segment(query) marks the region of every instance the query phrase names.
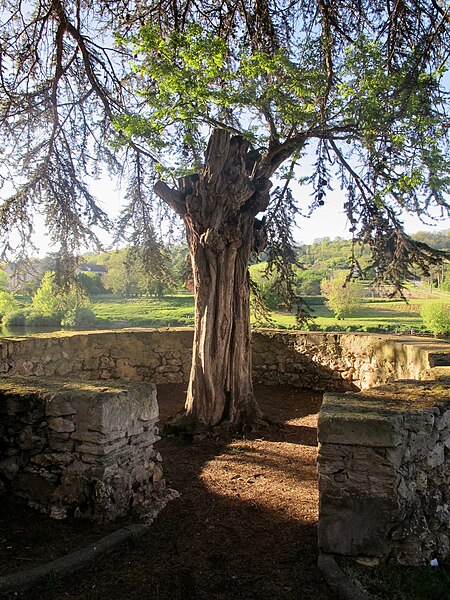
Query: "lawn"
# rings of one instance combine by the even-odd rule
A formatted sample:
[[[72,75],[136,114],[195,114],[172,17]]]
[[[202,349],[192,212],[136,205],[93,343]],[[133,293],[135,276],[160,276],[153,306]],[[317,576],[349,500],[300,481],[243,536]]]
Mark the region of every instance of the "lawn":
[[[174,295],[159,299],[151,297],[127,298],[108,296],[98,296],[93,299],[92,308],[97,318],[98,327],[136,326],[143,327],[167,327],[192,326],[194,321],[194,300],[192,295]]]
[[[308,326],[301,328],[306,329],[331,331],[408,332],[412,330],[420,332],[425,330],[419,313],[421,303],[431,299],[435,302],[450,303],[450,295],[436,293],[432,295],[426,290],[415,289],[409,292],[410,297],[408,303],[398,299],[380,298],[368,298],[351,314],[338,321],[326,306],[322,297],[316,296],[306,298],[313,318]],[[125,298],[115,295],[101,295],[92,298],[92,309],[97,319],[96,329],[136,327],[175,327],[194,326],[194,299],[191,294],[181,293],[160,298],[148,297]],[[251,316],[252,327],[269,327],[285,329],[299,329],[293,313],[281,309],[270,313],[270,322],[262,322]],[[5,331],[3,335],[13,335],[15,331]],[[27,329],[26,334],[32,333],[37,330]],[[23,304],[27,304],[29,300],[23,300]]]
[[[366,298],[354,313],[340,320],[336,319],[320,297],[311,297],[307,299],[314,318],[310,325],[311,329],[358,331],[388,331],[407,332],[413,329],[417,331],[423,330],[423,325],[419,314],[420,304],[431,298],[428,292],[416,291],[414,297],[410,298],[408,303],[398,299]],[[99,327],[167,327],[192,326],[194,321],[194,300],[192,295],[170,295],[160,299],[151,297],[132,298],[128,299],[115,296],[98,296],[94,298],[92,307],[97,318]],[[252,325],[288,329],[298,328],[293,313],[281,310],[270,312],[271,323],[258,321],[252,315]],[[450,296],[434,295],[433,302],[449,302]]]

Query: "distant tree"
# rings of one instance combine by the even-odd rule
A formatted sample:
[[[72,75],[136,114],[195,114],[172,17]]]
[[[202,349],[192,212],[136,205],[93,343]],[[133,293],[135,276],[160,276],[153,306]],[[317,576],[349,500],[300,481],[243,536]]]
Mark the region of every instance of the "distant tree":
[[[5,269],[0,269],[0,291],[4,291],[5,292],[9,291],[10,283],[10,278],[8,274]]]
[[[351,313],[361,304],[362,292],[360,283],[353,281],[347,279],[347,273],[343,272],[337,272],[332,276],[322,281],[321,288],[322,293],[326,300],[326,304],[334,314],[337,319],[340,319]]]
[[[19,304],[13,295],[3,290],[0,290],[0,318],[2,318],[9,313],[15,311],[19,308]]]
[[[279,275],[275,270],[267,270],[267,263],[262,262],[254,265],[251,265],[249,269],[250,276],[253,282],[258,288],[262,298],[269,309],[274,310],[283,305],[283,302],[286,292],[283,288],[283,284],[280,280]]]
[[[31,308],[32,313],[46,317],[51,317],[57,319],[63,324],[73,322],[78,309],[87,309],[90,305],[89,300],[84,292],[73,284],[62,288],[58,286],[56,276],[54,272],[49,271],[44,274],[41,284],[32,299]]]
[[[442,290],[448,292],[450,292],[450,264],[447,264],[445,267],[442,284]]]
[[[31,306],[33,310],[45,316],[56,316],[60,317],[62,314],[61,298],[57,293],[57,287],[55,281],[55,273],[51,271],[47,271],[43,277],[41,283],[33,297]]]
[[[450,304],[446,304],[437,302],[427,302],[422,304],[420,310],[420,314],[425,325],[434,335],[446,335],[450,334]]]
[[[434,231],[420,231],[412,235],[413,239],[423,242],[434,248],[443,249],[450,249],[450,229],[446,229],[448,230],[432,232]]]
[[[98,273],[82,272],[77,275],[77,278],[81,285],[89,296],[105,294],[106,290],[104,286],[102,280],[102,276]]]
[[[308,269],[298,272],[298,277],[296,280],[296,289],[299,296],[312,296],[321,294],[321,283],[326,277],[330,275],[330,271],[327,269],[319,269],[315,268],[313,269]]]

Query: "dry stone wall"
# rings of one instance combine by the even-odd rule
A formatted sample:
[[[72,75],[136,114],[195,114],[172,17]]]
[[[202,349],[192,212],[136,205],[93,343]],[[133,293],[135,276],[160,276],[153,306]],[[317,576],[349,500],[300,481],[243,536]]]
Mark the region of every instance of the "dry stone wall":
[[[125,381],[149,381],[155,383],[176,383],[187,381],[191,360],[192,330],[159,330],[75,333],[44,335],[29,338],[4,340],[1,345],[2,357],[0,365],[0,372],[4,375],[15,374],[29,376],[61,377],[74,379],[101,380],[117,379]]]
[[[385,335],[297,332],[283,332],[271,330],[254,331],[252,340],[254,382],[270,385],[285,385],[321,391],[363,389],[401,378],[419,378],[422,372],[445,361],[448,346],[420,338],[394,337]],[[127,330],[108,332],[69,333],[62,335],[37,336],[33,338],[5,340],[1,342],[0,373],[4,376],[17,375],[95,380],[115,379],[159,383],[179,383],[189,381],[193,335],[192,329],[181,329],[165,330]]]
[[[64,518],[69,514],[99,521],[109,521],[135,510],[145,513],[162,500],[165,490],[160,454],[152,446],[157,439],[158,409],[155,384],[133,384],[107,385],[95,382],[70,382],[53,379],[11,377],[0,381],[0,493],[22,497],[32,506],[56,518]]]
[[[252,333],[254,382],[334,392],[326,398],[319,422],[320,451],[319,455],[320,501],[319,539],[322,551],[415,564],[449,552],[450,508],[449,491],[450,416],[444,391],[449,389],[450,344],[431,339],[361,334],[288,332],[261,330]],[[41,386],[52,379],[95,381],[104,386],[108,402],[86,403],[86,398],[69,409],[66,401],[50,405],[44,392],[26,396],[24,405],[8,401],[0,411],[0,486],[17,491],[54,515],[70,511],[93,518],[109,519],[148,502],[161,492],[163,484],[160,457],[154,452],[156,405],[146,407],[144,400],[128,403],[132,387],[115,397],[113,381],[118,379],[133,382],[174,383],[188,382],[193,332],[188,329],[75,333],[4,340],[1,344],[0,372],[5,383],[16,377],[37,378]],[[400,379],[417,380],[411,383],[398,383]]]
[[[319,545],[322,552],[370,559],[374,562],[395,562],[400,564],[417,565],[427,563],[430,559],[448,557],[450,547],[450,379],[440,373],[435,381],[402,381],[385,385],[360,393],[326,394],[319,418],[319,487],[320,499],[319,522]]]

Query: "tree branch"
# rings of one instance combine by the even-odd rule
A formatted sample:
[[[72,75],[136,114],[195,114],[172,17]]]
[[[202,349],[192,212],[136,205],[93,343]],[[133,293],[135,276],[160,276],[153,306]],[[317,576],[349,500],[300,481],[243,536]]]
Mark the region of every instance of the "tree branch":
[[[186,213],[186,207],[183,198],[182,194],[176,190],[171,189],[164,181],[160,180],[154,185],[154,192],[173,210],[182,218]]]

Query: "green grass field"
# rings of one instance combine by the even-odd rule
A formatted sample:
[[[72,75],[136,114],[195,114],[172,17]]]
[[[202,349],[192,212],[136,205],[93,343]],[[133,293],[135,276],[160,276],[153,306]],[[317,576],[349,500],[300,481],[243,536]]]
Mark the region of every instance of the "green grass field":
[[[436,292],[432,294],[427,290],[415,289],[409,291],[409,304],[399,299],[377,298],[366,298],[356,311],[344,319],[338,320],[326,306],[322,297],[307,297],[313,318],[308,327],[302,328],[330,331],[408,332],[412,329],[418,332],[425,331],[419,312],[421,303],[428,301],[450,303],[450,295]],[[97,296],[92,299],[92,308],[97,318],[96,329],[136,327],[173,327],[194,326],[194,297],[187,293],[168,296],[160,299],[152,297],[126,298],[118,296]],[[287,329],[299,329],[293,313],[281,310],[271,312],[271,322],[258,321],[252,316],[252,326],[257,327],[269,327]],[[19,334],[28,334],[36,331],[31,329]],[[4,331],[2,335],[12,335],[13,331]]]
[[[177,295],[175,296],[168,296],[161,299],[147,298],[125,298],[106,296],[98,296],[93,299],[92,308],[97,318],[99,327],[118,326],[161,327],[192,326],[194,321],[194,300],[192,295]]]
[[[419,311],[422,303],[431,299],[436,302],[450,302],[450,295],[432,294],[426,291],[417,290],[410,293],[409,303],[396,299],[366,298],[354,313],[341,320],[336,319],[320,297],[308,298],[313,318],[312,328],[333,330],[392,331],[404,332],[414,329],[418,331],[424,330]],[[161,327],[192,326],[194,317],[194,300],[192,295],[172,295],[161,299],[151,298],[137,298],[127,299],[110,296],[94,298],[92,307],[97,317],[99,327],[137,326],[142,327]],[[271,312],[271,322],[259,322],[252,316],[252,326],[270,327],[291,329],[298,328],[294,314],[281,310]]]

